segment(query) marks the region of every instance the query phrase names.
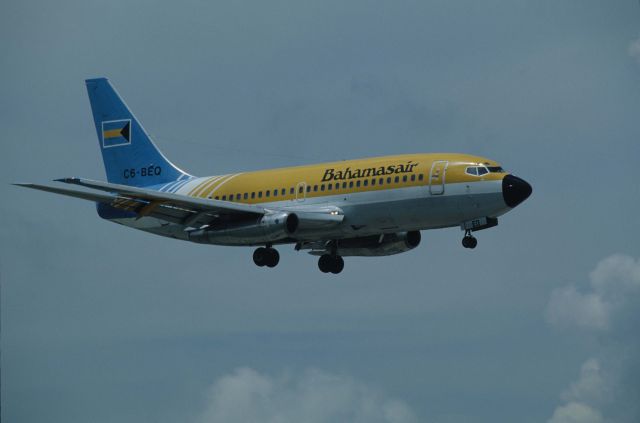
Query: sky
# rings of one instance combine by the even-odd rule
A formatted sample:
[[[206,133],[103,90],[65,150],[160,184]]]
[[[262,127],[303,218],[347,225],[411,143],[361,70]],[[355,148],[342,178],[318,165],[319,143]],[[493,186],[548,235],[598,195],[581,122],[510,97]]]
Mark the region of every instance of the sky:
[[[640,152],[640,5],[634,0],[302,1],[55,1],[4,0],[0,5],[0,238],[2,419],[13,422],[293,422],[478,423],[482,422],[623,423],[640,421],[640,257],[639,230],[640,186],[635,162]],[[190,244],[131,230],[99,219],[92,203],[14,187],[11,182],[47,182],[67,175],[105,180],[83,79],[108,76],[163,152],[180,167],[198,176],[362,157],[419,152],[458,152],[488,156],[533,185],[533,195],[489,230],[478,232],[478,249],[463,250],[459,228],[423,232],[422,245],[406,254],[380,258],[349,258],[341,275],[320,274],[314,257],[280,246],[281,262],[274,270],[255,267],[249,249]]]

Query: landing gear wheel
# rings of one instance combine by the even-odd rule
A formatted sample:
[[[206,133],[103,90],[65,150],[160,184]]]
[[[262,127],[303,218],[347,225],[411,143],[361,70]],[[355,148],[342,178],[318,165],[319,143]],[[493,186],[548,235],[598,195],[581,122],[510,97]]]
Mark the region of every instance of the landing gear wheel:
[[[477,247],[478,242],[476,238],[470,235],[468,235],[463,238],[462,243],[462,244],[464,248],[473,249]]]
[[[273,248],[268,248],[267,250],[267,254],[268,258],[266,264],[266,266],[272,268],[276,266],[279,262],[280,257],[278,251]]]
[[[266,265],[268,260],[268,255],[267,249],[263,247],[259,247],[254,251],[253,256],[253,260],[256,265],[260,267],[262,267]]]
[[[318,268],[319,268],[321,272],[326,273],[330,272],[332,268],[332,264],[333,260],[332,256],[328,254],[321,255],[318,261]]]
[[[256,265],[260,267],[266,266],[271,268],[276,266],[279,262],[279,255],[278,251],[272,248],[259,247],[254,251],[253,256],[253,260]]]
[[[344,268],[344,261],[342,257],[340,256],[336,256],[333,261],[333,265],[331,271],[331,273],[336,274],[340,273]]]
[[[324,254],[319,258],[318,262],[318,266],[320,270],[324,273],[329,273],[337,274],[341,272],[344,268],[344,259],[340,256],[335,256],[328,254]]]

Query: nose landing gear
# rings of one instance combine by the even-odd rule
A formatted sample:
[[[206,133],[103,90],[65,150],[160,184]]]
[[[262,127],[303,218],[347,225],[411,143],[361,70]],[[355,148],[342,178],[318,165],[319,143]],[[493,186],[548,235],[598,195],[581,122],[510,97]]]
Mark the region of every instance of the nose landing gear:
[[[464,238],[463,236],[462,243],[463,247],[469,249],[475,249],[478,243],[477,239],[471,235],[471,230],[466,230]]]
[[[268,245],[267,247],[261,247],[256,249],[253,254],[253,260],[256,265],[260,267],[266,266],[271,268],[276,266],[279,262],[279,255],[278,251]]]

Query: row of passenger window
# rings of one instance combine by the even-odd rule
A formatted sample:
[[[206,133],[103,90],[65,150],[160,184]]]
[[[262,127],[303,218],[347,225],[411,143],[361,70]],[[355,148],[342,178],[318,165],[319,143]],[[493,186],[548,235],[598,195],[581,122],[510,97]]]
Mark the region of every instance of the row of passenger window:
[[[400,183],[401,181],[404,183],[424,180],[424,174],[417,175],[413,174],[409,177],[407,175],[391,177],[384,178],[359,180],[355,181],[330,183],[315,185],[306,185],[306,193],[312,192],[337,191],[341,189],[348,189],[372,186],[381,186],[385,184]],[[213,197],[217,200],[232,201],[252,200],[255,199],[284,197],[286,194],[286,188],[277,189],[262,191],[247,193],[240,193]],[[299,194],[305,193],[305,185],[299,185],[297,188]],[[289,190],[289,195],[294,195],[296,192],[296,188],[292,187]]]

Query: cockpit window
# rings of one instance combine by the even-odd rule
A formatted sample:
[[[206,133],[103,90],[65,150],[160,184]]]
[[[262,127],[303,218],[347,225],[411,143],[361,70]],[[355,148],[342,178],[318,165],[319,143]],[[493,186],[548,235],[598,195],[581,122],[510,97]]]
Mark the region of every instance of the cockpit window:
[[[494,173],[503,173],[505,172],[503,168],[499,166],[489,166],[488,168],[489,172]]]
[[[503,172],[502,168],[500,167],[495,167],[475,166],[471,166],[466,168],[465,172],[470,175],[477,176],[481,176],[486,174],[490,172]]]

